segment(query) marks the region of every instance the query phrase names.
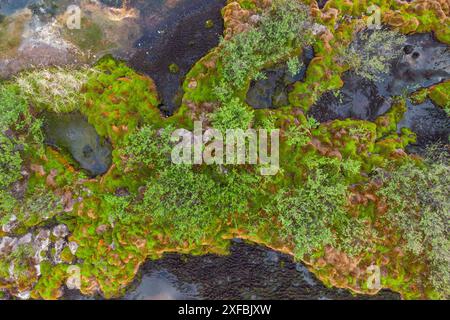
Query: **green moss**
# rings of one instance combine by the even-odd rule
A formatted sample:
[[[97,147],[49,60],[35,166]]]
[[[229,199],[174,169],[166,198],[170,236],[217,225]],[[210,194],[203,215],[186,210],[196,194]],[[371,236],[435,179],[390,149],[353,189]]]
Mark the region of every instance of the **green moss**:
[[[169,65],[169,72],[170,72],[174,74],[178,73],[180,71],[178,65],[174,63],[173,63]]]
[[[431,88],[428,95],[431,100],[437,105],[444,108],[447,111],[450,107],[450,81],[446,81]]]
[[[205,23],[205,28],[210,29],[214,27],[214,21],[212,20],[207,20]]]
[[[95,73],[90,77],[85,86],[85,95],[87,100],[86,104],[82,106],[81,111],[87,116],[90,123],[93,124],[99,134],[110,138],[114,145],[120,143],[126,136],[134,131],[139,125],[147,123],[156,123],[162,120],[157,106],[159,101],[154,82],[149,78],[138,74],[121,62],[115,60],[111,57],[107,56],[99,61],[95,68],[98,72]]]

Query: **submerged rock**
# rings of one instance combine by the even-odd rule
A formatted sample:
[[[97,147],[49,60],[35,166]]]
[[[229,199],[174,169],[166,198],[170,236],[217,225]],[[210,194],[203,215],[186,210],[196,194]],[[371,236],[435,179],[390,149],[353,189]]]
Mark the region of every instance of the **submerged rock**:
[[[92,176],[100,175],[106,172],[110,167],[112,160],[111,152],[112,148],[109,142],[100,138],[92,125],[88,123],[86,119],[81,114],[77,113],[62,114],[46,113],[44,127],[46,138],[46,143],[55,147],[68,151],[79,164],[81,168],[86,169]]]

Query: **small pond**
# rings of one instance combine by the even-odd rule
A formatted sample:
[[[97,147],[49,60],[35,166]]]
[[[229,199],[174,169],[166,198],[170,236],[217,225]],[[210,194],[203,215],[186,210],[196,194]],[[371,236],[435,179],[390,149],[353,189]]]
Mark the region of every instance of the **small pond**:
[[[111,152],[112,148],[109,142],[99,137],[94,127],[88,122],[84,116],[79,113],[57,114],[48,112],[44,114],[44,128],[46,143],[61,150],[69,152],[75,161],[92,176],[104,174],[110,167],[112,160]]]
[[[247,93],[246,102],[252,107],[256,109],[260,109],[277,108],[289,105],[288,94],[292,89],[295,82],[303,80],[305,77],[307,67],[314,56],[314,51],[312,47],[307,47],[298,59],[302,62],[302,66],[296,74],[291,74],[286,64],[281,64],[269,69],[267,69],[263,72],[264,78],[256,81],[252,81],[249,89]]]

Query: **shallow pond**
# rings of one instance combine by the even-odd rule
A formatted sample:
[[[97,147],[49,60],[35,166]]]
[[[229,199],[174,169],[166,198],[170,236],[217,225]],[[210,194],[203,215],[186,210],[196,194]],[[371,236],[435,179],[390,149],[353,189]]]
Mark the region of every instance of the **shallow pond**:
[[[278,65],[264,71],[264,78],[256,81],[252,81],[246,97],[246,102],[252,107],[256,109],[278,108],[289,105],[288,94],[295,82],[303,80],[305,77],[307,67],[314,56],[314,52],[313,48],[309,47],[304,50],[302,54],[298,59],[302,62],[302,66],[297,73],[293,74],[289,71],[286,63]]]
[[[112,148],[108,142],[100,138],[93,126],[89,124],[85,117],[78,113],[61,114],[47,113],[44,116],[44,128],[46,143],[57,148],[70,153],[76,162],[92,176],[100,175],[106,172],[110,167],[112,160],[111,152]]]

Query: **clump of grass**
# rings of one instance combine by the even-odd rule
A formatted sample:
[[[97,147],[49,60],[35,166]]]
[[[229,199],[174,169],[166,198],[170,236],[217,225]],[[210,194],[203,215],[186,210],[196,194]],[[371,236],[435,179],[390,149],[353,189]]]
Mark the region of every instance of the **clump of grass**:
[[[71,70],[57,67],[50,69],[42,69],[24,73],[17,77],[16,81],[22,94],[27,98],[30,103],[39,109],[53,111],[59,113],[64,113],[71,112],[78,109],[85,100],[84,96],[81,92],[82,87],[87,82],[89,76],[93,71],[89,69]]]

